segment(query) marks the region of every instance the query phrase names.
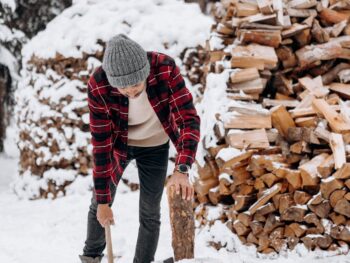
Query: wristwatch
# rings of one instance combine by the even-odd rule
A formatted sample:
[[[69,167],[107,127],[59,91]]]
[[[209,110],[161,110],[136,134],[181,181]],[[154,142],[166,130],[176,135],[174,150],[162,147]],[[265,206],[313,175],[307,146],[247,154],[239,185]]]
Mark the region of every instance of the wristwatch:
[[[176,166],[175,169],[177,171],[184,174],[188,174],[190,167],[188,165],[184,164],[180,164]]]

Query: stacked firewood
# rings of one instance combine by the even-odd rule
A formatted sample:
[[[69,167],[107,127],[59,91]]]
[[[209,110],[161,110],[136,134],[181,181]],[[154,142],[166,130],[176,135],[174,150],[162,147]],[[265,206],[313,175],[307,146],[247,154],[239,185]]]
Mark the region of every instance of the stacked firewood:
[[[204,71],[204,75],[229,72],[225,88],[228,107],[225,113],[217,113],[215,127],[216,146],[203,144],[208,153],[205,157],[205,165],[198,164],[198,177],[195,183],[196,205],[225,205],[227,209],[220,218],[246,244],[256,246],[258,251],[263,253],[278,252],[285,249],[292,249],[301,242],[310,250],[317,249],[349,251],[350,240],[350,106],[347,100],[350,96],[350,48],[350,27],[349,22],[350,6],[347,1],[283,0],[235,0],[227,1],[221,0],[212,12],[217,22],[205,47],[209,57]],[[202,210],[197,210],[197,218],[203,223],[208,223]]]
[[[28,192],[30,188],[34,188],[31,199],[50,196],[54,198],[58,195],[65,194],[65,187],[75,180],[78,175],[88,175],[91,161],[91,149],[89,141],[89,124],[88,109],[86,99],[86,84],[89,76],[88,63],[91,64],[92,58],[85,57],[82,59],[66,58],[57,53],[56,58],[44,59],[33,56],[26,66],[25,76],[20,83],[21,87],[16,91],[16,119],[19,130],[19,138],[18,145],[20,152],[19,174],[23,176],[23,182],[28,181],[25,177],[37,178],[40,187],[35,187],[33,182],[23,185],[20,190],[18,186],[15,191],[20,195],[20,191]]]

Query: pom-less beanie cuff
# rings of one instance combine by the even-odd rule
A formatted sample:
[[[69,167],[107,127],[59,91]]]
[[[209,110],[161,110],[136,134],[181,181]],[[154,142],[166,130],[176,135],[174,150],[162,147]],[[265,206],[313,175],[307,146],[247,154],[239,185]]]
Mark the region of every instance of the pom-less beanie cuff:
[[[143,68],[135,72],[126,75],[120,76],[115,76],[107,74],[106,74],[108,81],[113,87],[123,88],[127,86],[132,86],[137,84],[144,80],[146,80],[149,75],[150,71],[150,66],[148,60],[147,62]]]

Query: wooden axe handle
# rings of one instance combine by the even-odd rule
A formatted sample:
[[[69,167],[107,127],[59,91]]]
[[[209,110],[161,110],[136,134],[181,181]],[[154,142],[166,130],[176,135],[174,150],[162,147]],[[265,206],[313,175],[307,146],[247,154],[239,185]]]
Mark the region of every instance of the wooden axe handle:
[[[108,259],[108,263],[112,263],[114,262],[113,257],[113,251],[112,246],[111,235],[110,224],[108,223],[105,227],[105,234],[107,246],[107,253]]]

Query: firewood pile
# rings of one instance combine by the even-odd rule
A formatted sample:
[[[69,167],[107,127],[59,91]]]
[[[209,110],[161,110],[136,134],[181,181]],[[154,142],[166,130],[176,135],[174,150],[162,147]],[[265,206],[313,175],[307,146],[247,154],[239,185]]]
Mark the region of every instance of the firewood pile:
[[[91,161],[88,152],[91,152],[89,142],[88,109],[86,99],[86,86],[89,72],[87,70],[88,56],[82,59],[66,58],[58,54],[55,58],[45,59],[34,56],[27,62],[25,71],[26,76],[19,84],[26,88],[19,88],[15,95],[17,103],[16,108],[16,119],[19,130],[19,139],[18,144],[20,151],[20,174],[24,177],[29,175],[41,181],[39,192],[35,194],[33,198],[53,196],[54,198],[59,194],[65,193],[65,187],[75,180],[78,175],[87,175]],[[23,184],[23,190],[31,186]]]
[[[260,253],[279,252],[286,249],[292,249],[302,242],[309,250],[318,249],[348,253],[350,242],[350,106],[347,101],[350,96],[350,27],[349,22],[350,6],[347,1],[283,0],[235,0],[227,1],[221,0],[212,11],[216,21],[205,47],[207,55],[206,64],[203,70],[204,76],[229,72],[224,89],[229,105],[225,114],[217,113],[214,127],[216,146],[203,144],[206,151],[205,165],[198,165],[198,177],[195,183],[196,206],[204,208],[196,211],[196,218],[203,224],[211,223],[206,218],[206,207],[222,205],[226,207],[220,219],[236,234],[244,244],[256,246]],[[194,77],[200,73],[188,72],[189,76]],[[190,61],[191,56],[187,56],[183,63]],[[207,86],[202,90],[205,97]]]

